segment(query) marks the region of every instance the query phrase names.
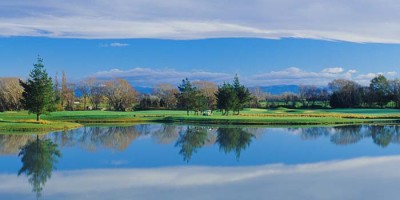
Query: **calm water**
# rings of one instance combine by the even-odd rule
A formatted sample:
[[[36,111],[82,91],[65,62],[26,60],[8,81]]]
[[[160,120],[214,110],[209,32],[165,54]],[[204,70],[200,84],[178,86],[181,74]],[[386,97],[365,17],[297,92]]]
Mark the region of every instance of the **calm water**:
[[[72,131],[50,133],[46,135],[0,135],[0,199],[280,199],[397,199],[400,182],[400,126],[357,126],[298,128],[266,128],[235,126],[223,127],[152,124],[121,127],[86,127]]]

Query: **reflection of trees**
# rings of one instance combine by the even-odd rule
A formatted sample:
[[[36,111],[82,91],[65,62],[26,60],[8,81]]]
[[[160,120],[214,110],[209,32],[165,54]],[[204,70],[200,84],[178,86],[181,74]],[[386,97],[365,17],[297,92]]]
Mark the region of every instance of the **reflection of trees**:
[[[140,133],[136,131],[135,126],[130,127],[111,127],[107,128],[91,127],[90,134],[84,134],[78,141],[82,144],[90,144],[90,147],[94,148],[99,146],[119,150],[123,150],[127,148],[131,143],[133,141],[140,136]]]
[[[315,139],[322,136],[329,136],[332,143],[339,145],[343,145],[354,144],[358,142],[364,138],[372,138],[373,142],[378,145],[382,147],[386,147],[391,143],[400,143],[400,126],[391,125],[379,126],[362,126],[360,125],[356,126],[350,125],[348,126],[342,126],[330,128],[324,127],[310,128],[290,129],[288,130],[295,131],[300,131],[300,137],[304,139]]]
[[[361,131],[362,127],[363,126],[341,126],[339,127],[335,127],[333,128],[334,132],[330,139],[331,142],[338,145],[345,145],[357,143],[359,141],[363,138],[363,135]]]
[[[382,147],[385,147],[389,145],[392,140],[392,138],[395,134],[395,132],[393,128],[393,126],[369,126],[368,128],[369,134],[370,134],[372,138],[374,143]]]
[[[5,134],[0,134],[0,154],[17,154],[22,146],[26,144],[28,141],[32,139],[31,135],[19,135],[9,134],[11,135]]]
[[[99,147],[104,147],[117,150],[123,150],[127,148],[134,140],[142,135],[142,132],[137,130],[143,130],[145,125],[137,125],[139,126],[121,127],[85,127],[81,129],[74,130],[60,133],[56,134],[55,139],[56,141],[60,142],[62,147],[67,146],[71,146],[78,145],[84,148],[89,150],[94,151]]]
[[[181,126],[170,125],[164,124],[162,125],[161,125],[159,129],[154,132],[153,131],[152,137],[157,143],[162,144],[168,144],[173,142],[176,141],[179,136],[179,132],[183,131]]]
[[[317,139],[318,138],[324,136],[326,137],[329,136],[331,142],[338,145],[342,145],[353,144],[359,141],[363,138],[362,130],[362,126],[340,126],[336,127],[312,127],[308,128],[288,129],[294,131],[298,131],[300,132],[300,136],[302,139],[309,140]]]
[[[222,150],[227,154],[233,151],[236,155],[237,158],[240,158],[240,154],[242,150],[246,149],[251,143],[254,136],[250,133],[246,131],[245,131],[241,128],[219,128],[218,131],[217,142]]]
[[[389,128],[391,129],[392,135],[391,143],[399,144],[400,142],[400,126],[390,126]]]
[[[36,193],[37,198],[41,196],[41,192],[47,180],[51,178],[52,171],[54,168],[54,164],[58,162],[58,158],[62,156],[58,149],[58,145],[54,143],[49,139],[40,140],[38,136],[36,140],[29,141],[26,145],[21,148],[19,155],[21,158],[22,166],[17,175],[25,174],[30,179],[28,179],[33,188],[32,190]]]
[[[288,130],[297,132],[298,130],[300,133],[301,140],[302,139],[307,140],[311,140],[316,139],[322,136],[325,136],[329,135],[329,129],[326,127],[312,127],[308,128],[289,128]]]
[[[205,127],[190,127],[188,126],[186,130],[182,133],[181,132],[178,140],[175,145],[181,147],[181,149],[179,153],[183,156],[185,161],[189,162],[191,158],[193,153],[196,153],[198,149],[202,147],[206,142],[207,136],[207,131]]]

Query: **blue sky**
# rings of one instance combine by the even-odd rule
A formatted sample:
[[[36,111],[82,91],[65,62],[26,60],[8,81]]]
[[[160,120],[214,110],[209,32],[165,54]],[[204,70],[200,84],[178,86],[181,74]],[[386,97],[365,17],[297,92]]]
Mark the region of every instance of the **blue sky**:
[[[72,81],[78,81],[90,76],[102,78],[121,77],[128,79],[136,86],[152,86],[159,83],[170,83],[177,84],[183,77],[188,77],[192,80],[208,80],[220,83],[231,79],[237,73],[247,85],[312,84],[323,85],[336,78],[348,78],[367,85],[368,80],[381,73],[391,78],[397,78],[397,72],[400,65],[400,15],[397,9],[400,5],[397,1],[388,0],[387,4],[366,1],[362,3],[355,1],[302,0],[294,1],[255,0],[244,4],[239,0],[217,2],[209,0],[201,1],[170,1],[118,0],[114,2],[98,0],[88,3],[80,1],[63,2],[44,0],[32,3],[20,0],[0,2],[0,53],[2,60],[0,64],[0,76],[11,76],[26,77],[39,53],[43,58],[51,75],[65,70]]]

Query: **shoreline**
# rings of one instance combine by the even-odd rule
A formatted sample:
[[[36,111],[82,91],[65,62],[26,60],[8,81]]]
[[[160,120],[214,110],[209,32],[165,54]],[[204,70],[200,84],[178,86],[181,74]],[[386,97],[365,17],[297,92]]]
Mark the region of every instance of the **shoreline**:
[[[351,125],[374,124],[396,124],[400,118],[400,114],[359,114],[349,113],[327,112],[323,110],[313,113],[309,110],[303,110],[303,113],[277,113],[257,113],[265,110],[261,109],[254,111],[254,109],[239,115],[222,116],[217,114],[212,116],[207,116],[183,115],[184,111],[145,111],[123,112],[101,111],[65,111],[52,113],[49,115],[43,115],[41,123],[33,120],[34,115],[30,115],[25,112],[12,112],[0,113],[0,133],[7,132],[23,134],[28,132],[45,133],[56,131],[64,131],[97,124],[98,125],[118,124],[123,125],[143,123],[171,123],[182,124],[205,125],[249,125],[272,126],[319,126]]]

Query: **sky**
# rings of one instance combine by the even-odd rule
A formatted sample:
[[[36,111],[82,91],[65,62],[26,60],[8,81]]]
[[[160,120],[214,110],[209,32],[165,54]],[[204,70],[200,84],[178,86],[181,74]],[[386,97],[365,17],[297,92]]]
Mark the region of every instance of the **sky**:
[[[39,54],[44,60],[44,64],[51,75],[65,71],[71,81],[79,81],[88,77],[109,78],[127,78],[133,85],[149,87],[162,83],[178,84],[185,76],[192,80],[206,80],[220,83],[231,80],[236,73],[247,86],[260,86],[290,84],[306,84],[325,85],[333,79],[342,78],[350,79],[365,84],[378,74],[383,74],[391,79],[397,78],[400,65],[400,2],[393,0],[376,1],[370,0],[250,0],[245,2],[237,0],[203,1],[120,0],[64,1],[39,0],[34,2],[21,0],[0,1],[0,76],[26,78]]]

